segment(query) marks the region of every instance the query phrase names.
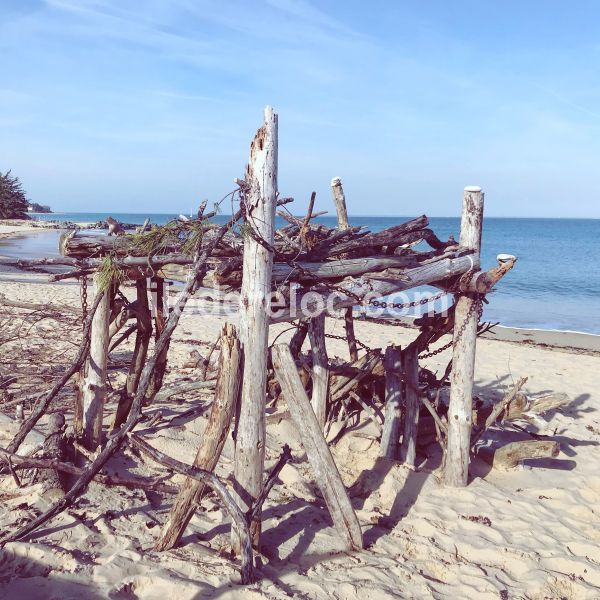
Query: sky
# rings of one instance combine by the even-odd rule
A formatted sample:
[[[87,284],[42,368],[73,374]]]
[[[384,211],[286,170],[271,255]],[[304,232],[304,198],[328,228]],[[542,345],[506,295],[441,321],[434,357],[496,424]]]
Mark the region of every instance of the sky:
[[[302,0],[0,0],[0,171],[11,169],[22,181],[32,201],[51,205],[55,211],[188,212],[205,198],[215,202],[234,188],[233,178],[243,176],[250,140],[262,122],[264,106],[271,104],[279,115],[279,188],[281,196],[294,196],[296,213],[303,213],[313,190],[317,192],[317,209],[334,212],[329,184],[332,177],[342,177],[350,215],[454,216],[460,214],[462,190],[467,185],[480,185],[485,192],[487,216],[560,217],[600,217],[600,3],[594,1],[516,0],[426,0],[412,1]]]

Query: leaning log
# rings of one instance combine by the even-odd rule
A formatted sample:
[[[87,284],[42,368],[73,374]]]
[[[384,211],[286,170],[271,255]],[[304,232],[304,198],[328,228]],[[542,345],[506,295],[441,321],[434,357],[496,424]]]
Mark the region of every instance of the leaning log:
[[[316,482],[322,492],[333,521],[334,525],[348,550],[359,550],[363,548],[362,532],[357,518],[320,426],[312,409],[289,348],[286,344],[276,344],[272,351],[274,367],[293,421],[302,441],[303,446],[314,473]]]
[[[214,399],[206,427],[193,466],[208,471],[213,471],[218,461],[229,431],[238,396],[241,373],[241,353],[239,341],[234,327],[227,323],[223,328],[220,347],[219,368]],[[193,515],[206,490],[206,485],[193,479],[187,479],[184,484],[173,506],[160,538],[155,545],[155,550],[161,551],[175,547]]]
[[[195,467],[191,467],[161,452],[136,435],[129,433],[128,438],[135,448],[163,466],[171,470],[184,475],[210,487],[216,494],[232,521],[232,529],[235,528],[240,548],[241,568],[241,584],[253,583],[253,557],[251,541],[248,525],[244,516],[224,483],[213,473]]]

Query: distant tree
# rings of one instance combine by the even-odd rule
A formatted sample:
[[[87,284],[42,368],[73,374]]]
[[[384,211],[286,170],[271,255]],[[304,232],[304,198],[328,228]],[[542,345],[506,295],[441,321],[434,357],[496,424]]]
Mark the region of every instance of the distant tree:
[[[25,192],[19,179],[11,175],[10,170],[5,173],[0,172],[0,218],[7,219],[28,219],[28,203]]]

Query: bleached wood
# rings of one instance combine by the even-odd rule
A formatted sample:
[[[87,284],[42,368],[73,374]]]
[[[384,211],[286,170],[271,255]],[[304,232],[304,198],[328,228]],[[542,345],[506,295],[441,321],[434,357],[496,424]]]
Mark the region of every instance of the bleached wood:
[[[457,302],[455,312],[454,337],[450,398],[448,414],[448,443],[445,470],[445,482],[447,486],[461,487],[466,486],[468,478],[469,456],[472,425],[472,398],[478,316],[474,298],[462,295]],[[474,250],[476,257],[480,255],[483,216],[484,196],[480,189],[469,187],[464,190],[461,222],[460,245]]]
[[[481,447],[477,449],[477,456],[483,459],[494,467],[513,468],[524,460],[551,458],[558,456],[560,449],[560,443],[550,440],[526,440],[509,443],[499,448],[491,447]]]
[[[323,311],[327,310],[328,314],[334,314],[342,308],[361,304],[353,297],[376,299],[397,292],[449,279],[464,274],[474,265],[477,269],[479,265],[479,256],[465,255],[464,256],[441,258],[430,263],[413,268],[402,269],[398,274],[392,271],[387,275],[377,275],[377,280],[374,275],[366,274],[358,279],[353,278],[336,285],[336,294],[320,294],[316,291],[297,293],[295,301],[295,313],[290,313],[290,309],[286,307],[276,312],[272,318],[272,322],[286,321],[299,316],[307,316],[312,317]],[[353,295],[347,295],[337,292],[337,288],[344,288],[349,290]]]
[[[214,399],[211,410],[193,466],[208,471],[213,471],[218,461],[229,431],[238,395],[241,376],[241,349],[235,328],[227,323],[223,328],[221,338],[218,374]],[[171,510],[168,520],[164,527],[160,538],[155,545],[155,550],[166,550],[176,546],[190,520],[206,489],[205,484],[193,479],[187,479]]]
[[[132,358],[124,388],[122,389],[112,425],[113,430],[123,424],[127,418],[147,356],[152,330],[152,323],[148,297],[147,283],[145,278],[136,280],[136,288],[137,298],[135,302],[136,309],[135,313],[137,321],[136,339]],[[111,331],[109,327],[109,340]]]
[[[288,345],[284,344],[276,344],[272,351],[274,368],[293,421],[298,432],[315,476],[315,481],[321,490],[335,526],[347,549],[360,550],[363,546],[362,533],[358,520],[351,504],[345,487],[324,437],[322,430],[312,409]]]
[[[310,321],[309,326],[309,336],[311,345],[313,362],[312,375],[312,393],[311,404],[318,422],[323,431],[326,419],[329,377],[328,358],[326,350],[325,333],[325,315],[321,314]]]
[[[106,397],[106,390],[109,332],[109,325],[112,300],[114,296],[114,290],[106,290],[99,304],[93,318],[91,326],[89,355],[87,360],[85,376],[82,382],[82,443],[89,450],[95,450],[101,443],[104,405]]]
[[[241,290],[239,323],[240,339],[244,357],[244,373],[239,414],[236,431],[235,465],[234,472],[239,505],[245,513],[249,510],[262,490],[265,446],[265,406],[269,317],[267,309],[270,302],[272,266],[273,257],[270,251],[255,240],[253,235],[247,235],[243,246],[243,273]],[[246,222],[258,236],[272,246],[274,238],[274,222],[277,199],[278,141],[278,117],[271,107],[266,107],[264,117],[264,124],[258,131],[251,145],[249,162],[246,175],[246,182],[249,188],[246,194],[245,206]],[[260,537],[260,515],[251,526],[253,543],[258,546]]]
[[[338,219],[338,228],[342,230],[349,228],[349,224],[348,219],[346,203],[341,180],[338,176],[332,179],[331,184],[333,198],[337,213]]]
[[[416,444],[418,428],[420,407],[419,394],[418,369],[418,351],[416,345],[410,345],[404,350],[403,356],[405,411],[403,437],[400,452],[400,460],[410,466],[414,466],[416,457]]]
[[[380,445],[380,455],[392,459],[397,459],[400,444],[402,393],[402,357],[401,348],[393,345],[386,348],[384,360],[385,376],[385,407],[383,428]]]

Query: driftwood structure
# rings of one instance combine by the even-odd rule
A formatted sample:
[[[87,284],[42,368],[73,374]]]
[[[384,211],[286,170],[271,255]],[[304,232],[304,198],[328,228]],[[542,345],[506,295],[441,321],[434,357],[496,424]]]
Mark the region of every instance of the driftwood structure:
[[[565,399],[530,402],[520,391],[522,381],[486,414],[472,403],[473,373],[477,335],[490,328],[480,323],[483,298],[515,264],[516,258],[505,254],[491,270],[481,270],[480,258],[484,192],[472,186],[464,189],[460,241],[438,239],[425,215],[375,233],[350,224],[341,180],[335,177],[330,184],[337,213],[337,227],[329,227],[315,220],[313,193],[306,215],[298,217],[286,209],[291,199],[278,196],[278,117],[269,107],[252,144],[244,180],[237,180],[233,196],[240,208],[224,225],[216,225],[203,202],[195,219],[174,221],[161,227],[145,225],[130,235],[112,224],[112,235],[84,235],[73,232],[61,238],[61,258],[15,262],[23,266],[62,265],[68,270],[51,275],[51,280],[94,277],[96,292],[92,305],[83,307],[84,324],[81,347],[72,365],[52,389],[40,395],[16,436],[0,456],[8,470],[35,468],[71,473],[78,479],[47,511],[4,537],[2,541],[22,539],[71,504],[92,480],[177,494],[155,549],[164,550],[175,547],[208,487],[214,491],[233,521],[232,545],[241,557],[242,582],[253,580],[252,547],[260,547],[262,504],[290,454],[287,447],[270,475],[264,472],[267,401],[286,403],[339,536],[349,551],[363,548],[361,529],[330,450],[352,421],[365,415],[380,430],[380,455],[418,467],[418,441],[429,432],[439,442],[445,457],[445,482],[453,487],[467,484],[470,457],[477,453],[494,464],[513,465],[524,458],[556,455],[556,445],[533,444],[484,450],[481,443],[489,427],[559,406]],[[214,288],[219,294],[238,293],[238,326],[226,325],[220,337],[218,366],[211,377],[209,356],[202,380],[184,383],[182,388],[215,390],[207,427],[192,467],[183,464],[151,447],[139,433],[133,433],[145,405],[172,392],[162,388],[170,341],[184,308],[200,287]],[[419,328],[414,340],[404,348],[369,349],[355,336],[353,307],[389,310],[430,303],[431,299],[394,304],[387,296],[423,285],[433,286],[438,292],[433,298],[451,298],[444,313],[425,315],[414,322]],[[82,468],[66,462],[55,452],[42,459],[19,456],[18,448],[64,385],[76,375],[79,379],[74,432],[90,461]],[[180,489],[144,478],[112,479],[100,471],[112,455],[128,443],[150,458],[188,477]],[[115,415],[106,415],[107,362],[110,351],[135,332],[134,351]],[[333,361],[327,356],[325,324],[328,318],[343,318],[350,361]],[[213,472],[229,432],[234,431],[233,492]],[[441,378],[419,364],[423,359],[451,346],[453,358]],[[289,344],[268,345],[270,324],[291,320],[296,330]],[[185,281],[170,312],[165,309],[165,279]],[[119,289],[126,280],[136,282],[136,299],[129,302]],[[443,401],[441,391],[450,386],[449,404]],[[450,333],[453,339],[439,348],[438,341]],[[333,439],[330,434],[334,421],[338,426]],[[276,215],[285,222],[276,229]],[[111,432],[103,427],[110,416]],[[311,351],[302,352],[306,340]]]

